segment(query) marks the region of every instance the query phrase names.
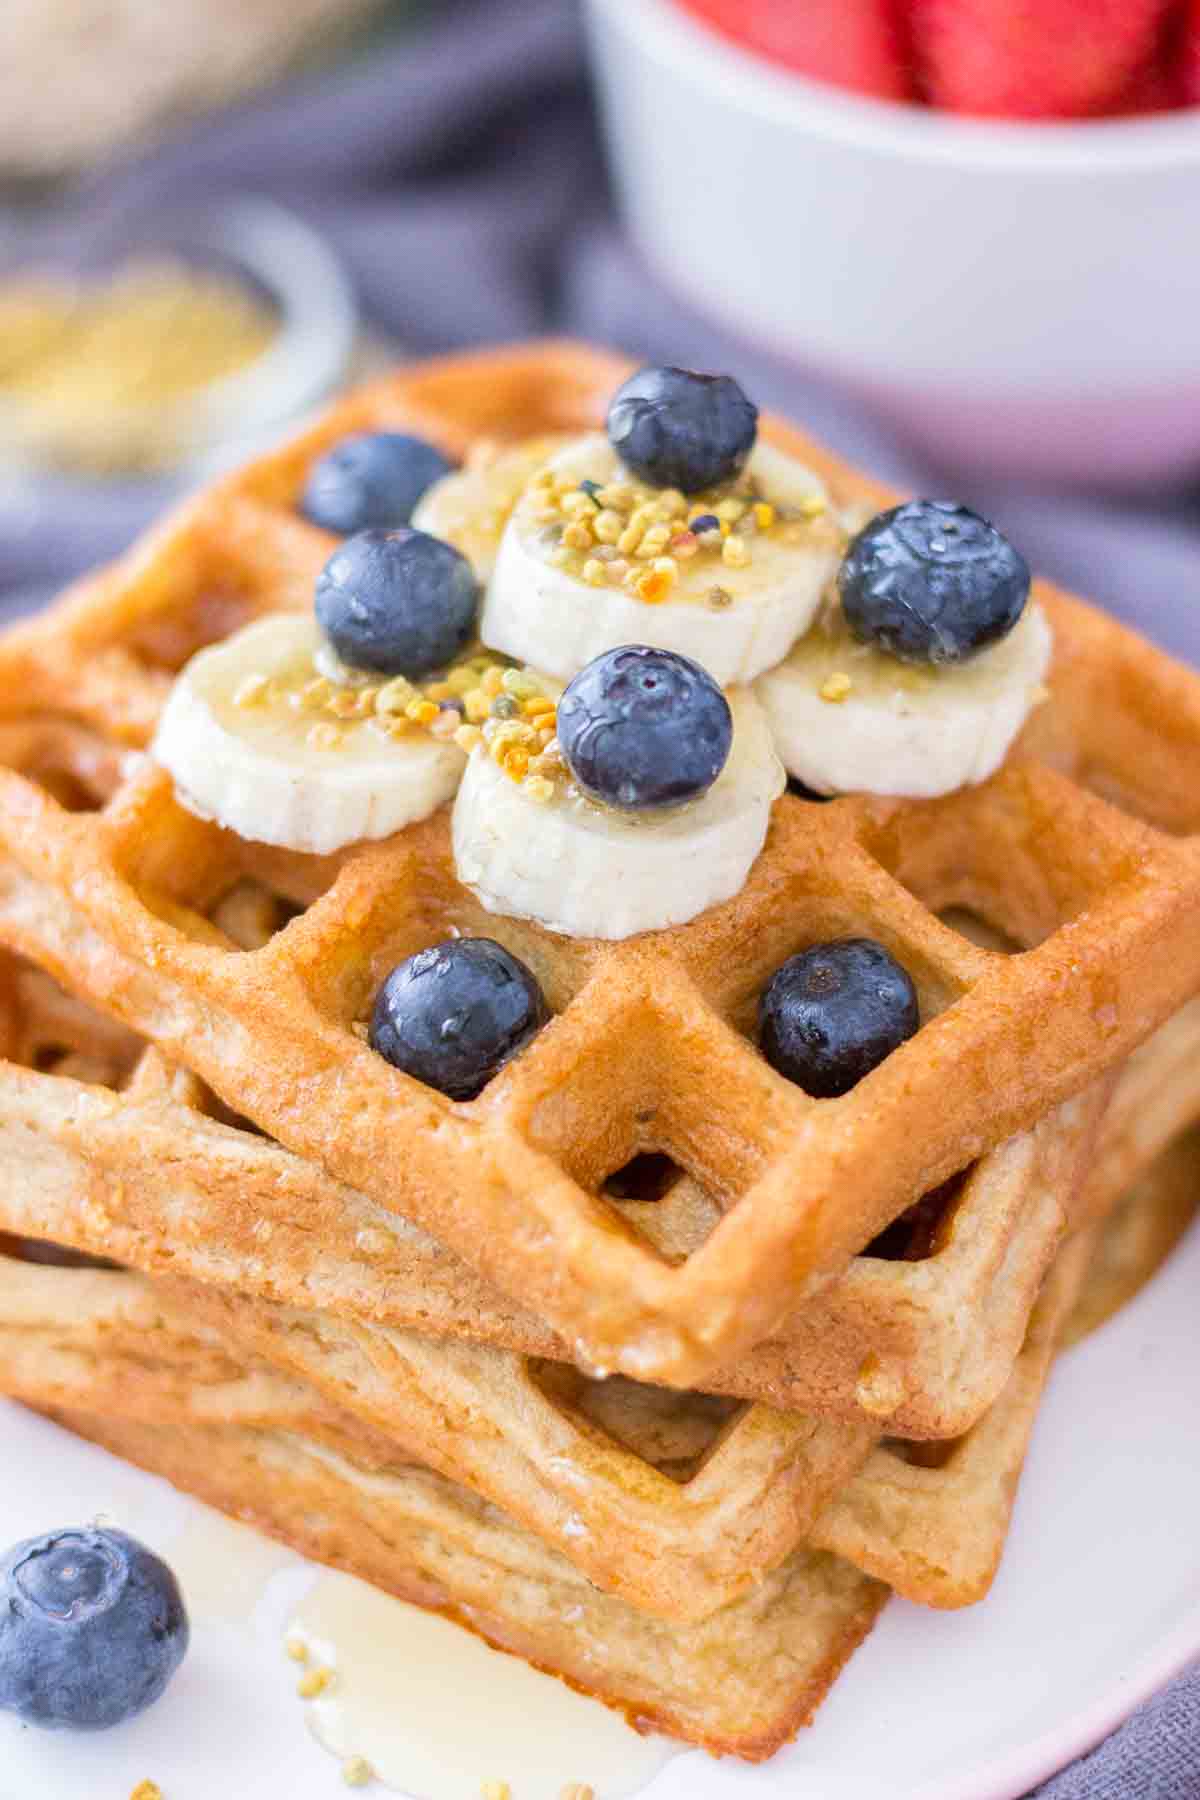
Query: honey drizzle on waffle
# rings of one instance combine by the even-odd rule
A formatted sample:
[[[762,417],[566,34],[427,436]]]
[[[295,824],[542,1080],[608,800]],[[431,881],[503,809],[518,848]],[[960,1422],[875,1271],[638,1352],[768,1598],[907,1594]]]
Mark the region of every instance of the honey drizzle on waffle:
[[[454,881],[443,819],[320,865],[257,852],[180,811],[161,772],[145,766],[126,776],[101,814],[69,813],[18,772],[0,777],[0,937],[148,1034],[288,1147],[435,1232],[560,1330],[575,1356],[640,1378],[694,1383],[770,1332],[913,1200],[1110,1069],[1200,985],[1200,853],[1090,791],[1097,787],[1173,830],[1194,827],[1185,801],[1200,754],[1200,683],[1082,604],[1042,592],[1058,641],[1053,694],[1007,768],[985,787],[928,804],[846,799],[818,809],[788,798],[778,805],[768,845],[741,895],[686,927],[613,946],[564,942],[532,926],[482,915]],[[481,433],[503,437],[590,423],[625,367],[595,352],[555,346],[429,365],[346,403],[298,444],[210,490],[117,566],[0,644],[0,691],[24,713],[45,708],[117,745],[145,743],[174,665],[202,640],[262,611],[306,606],[329,542],[288,510],[313,450],[362,425],[407,422],[456,449]],[[455,928],[497,934],[535,969],[560,1017],[473,1104],[454,1106],[378,1062],[350,1030],[381,974],[399,957]],[[812,1102],[765,1066],[738,1030],[766,974],[804,942],[842,931],[869,931],[910,967],[923,998],[924,1029],[843,1100]],[[675,1266],[637,1239],[594,1191],[614,1166],[646,1148],[666,1150],[728,1209],[705,1243]],[[275,885],[308,909],[258,952],[232,954],[202,915],[230,877],[269,870]],[[1031,948],[1007,959],[970,945],[934,916],[948,904],[973,905]],[[818,468],[840,502],[888,497],[781,427],[767,433]]]

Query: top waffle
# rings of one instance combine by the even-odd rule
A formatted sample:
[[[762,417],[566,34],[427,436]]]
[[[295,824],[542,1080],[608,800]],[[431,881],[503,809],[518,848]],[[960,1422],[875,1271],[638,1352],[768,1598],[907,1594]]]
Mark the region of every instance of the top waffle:
[[[623,365],[571,346],[470,357],[413,370],[341,406],[302,440],[209,490],[116,565],[1,641],[0,936],[202,1076],[229,1106],[342,1181],[424,1225],[541,1317],[592,1367],[673,1383],[694,1382],[764,1336],[911,1203],[1114,1066],[1200,986],[1200,852],[1193,794],[1200,790],[1200,681],[1084,604],[1041,590],[1057,639],[1051,693],[1001,773],[984,786],[928,802],[847,798],[820,807],[789,796],[777,803],[767,844],[741,894],[683,926],[614,944],[563,939],[530,923],[487,915],[454,878],[445,817],[322,860],[246,844],[180,809],[166,774],[120,750],[145,745],[174,672],[192,651],[264,611],[306,608],[331,541],[296,517],[292,502],[312,454],[351,429],[407,423],[459,452],[480,435],[514,437],[594,423]],[[534,969],[557,1017],[472,1103],[453,1103],[387,1066],[354,1033],[382,976],[399,959],[458,930],[495,936]],[[848,933],[877,938],[911,971],[921,998],[923,1029],[841,1100],[813,1100],[771,1071],[747,1037],[755,1000],[770,972],[807,943]],[[720,1222],[684,1261],[669,1261],[625,1223],[600,1193],[607,1176],[641,1152],[659,1152],[687,1172],[721,1210]],[[289,920],[260,950],[239,952],[211,914],[247,876],[280,897]],[[889,497],[779,425],[766,432],[820,469],[841,504]],[[1009,957],[978,947],[937,915],[965,906],[1024,949]]]

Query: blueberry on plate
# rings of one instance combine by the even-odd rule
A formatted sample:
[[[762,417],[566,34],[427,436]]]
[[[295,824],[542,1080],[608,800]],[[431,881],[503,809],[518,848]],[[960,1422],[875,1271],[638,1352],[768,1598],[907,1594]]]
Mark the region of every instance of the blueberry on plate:
[[[674,367],[644,367],[628,379],[613,396],[607,416],[608,439],[625,466],[649,486],[695,493],[731,480],[740,473],[755,442],[758,411],[733,377],[701,374]]]
[[[471,565],[452,545],[408,526],[390,530],[367,530],[354,535],[330,557],[317,581],[315,607],[317,620],[340,659],[350,667],[415,678],[449,664],[473,636],[480,589]]]
[[[767,1062],[814,1097],[831,1098],[846,1093],[916,1031],[920,1022],[917,995],[911,978],[882,945],[868,938],[849,938],[820,943],[786,961],[771,978],[759,1001],[759,1042]]]
[[[311,522],[328,531],[348,535],[368,528],[406,525],[424,492],[454,466],[431,444],[417,437],[398,433],[365,433],[348,436],[335,444],[312,465],[301,497],[301,511]]]
[[[184,1657],[190,1637],[187,1615],[175,1577],[162,1560],[126,1533],[110,1528],[88,1527],[55,1531],[17,1544],[0,1560],[0,1708],[14,1712],[25,1722],[53,1729],[98,1730],[113,1726],[141,1712],[161,1695]]]
[[[964,661],[1009,633],[1017,623],[1029,597],[1031,574],[1022,556],[992,524],[967,508],[949,501],[916,500],[878,514],[852,539],[839,571],[838,586],[846,620],[854,636],[900,659],[914,663],[947,664]]]
[[[378,992],[369,1029],[369,1044],[390,1064],[452,1098],[460,1100],[472,1099],[547,1021],[549,1014],[540,986],[530,970],[495,941],[484,938],[458,938],[418,952],[393,969]]]
[[[642,646],[623,646],[603,653],[573,677],[558,705],[557,726],[561,753],[580,788],[598,802],[620,810],[637,811],[671,807],[702,796],[717,779],[728,758],[732,742],[732,713],[720,688],[701,666],[679,653]]]

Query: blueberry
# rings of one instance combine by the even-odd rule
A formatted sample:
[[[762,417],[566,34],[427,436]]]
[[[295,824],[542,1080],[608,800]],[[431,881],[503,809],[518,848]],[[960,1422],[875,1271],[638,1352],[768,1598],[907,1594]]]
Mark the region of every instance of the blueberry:
[[[393,432],[349,435],[334,445],[312,465],[301,499],[301,511],[313,523],[329,531],[349,535],[367,528],[407,525],[418,501],[431,485],[451,470],[452,465],[434,446],[417,437]]]
[[[997,529],[973,511],[951,502],[916,500],[878,514],[851,541],[837,579],[844,611],[852,634],[904,661],[942,665],[964,661],[1011,631],[1021,616],[1030,591],[1030,572],[1023,558]]]
[[[716,514],[708,513],[693,518],[689,523],[690,530],[697,535],[720,530],[720,521]]]
[[[392,1065],[457,1100],[472,1099],[498,1071],[546,1022],[549,1015],[539,984],[529,969],[492,939],[462,938],[444,942],[411,956],[391,971],[377,995],[369,1032],[370,1045]]]
[[[815,1097],[830,1098],[846,1093],[919,1028],[917,993],[909,975],[878,942],[865,938],[847,938],[819,944],[791,958],[774,973],[759,1001],[759,1031],[761,1051],[772,1066]]]
[[[351,667],[414,678],[449,664],[474,634],[479,589],[471,564],[451,545],[407,526],[391,530],[369,530],[358,533],[332,554],[317,581],[316,617],[340,659]]]
[[[732,714],[722,691],[702,667],[678,653],[641,646],[623,646],[602,654],[576,675],[561,697],[556,718],[562,755],[580,787],[594,799],[617,809],[636,811],[670,807],[698,797],[709,789],[725,765],[732,743]]]
[[[755,442],[758,411],[733,377],[705,375],[673,367],[645,367],[628,379],[617,391],[610,404],[607,421],[609,441],[625,465],[647,485],[693,493],[729,481],[740,472]]]
[[[189,1624],[178,1585],[170,1569],[142,1544],[116,1529],[88,1527],[56,1531],[18,1544],[0,1561],[0,1708],[14,1712],[26,1722],[54,1729],[98,1730],[115,1725],[142,1711],[161,1695],[188,1649]]]

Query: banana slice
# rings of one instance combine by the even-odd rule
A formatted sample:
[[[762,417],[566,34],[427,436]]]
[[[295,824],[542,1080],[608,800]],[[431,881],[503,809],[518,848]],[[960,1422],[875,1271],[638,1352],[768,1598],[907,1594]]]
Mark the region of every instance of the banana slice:
[[[754,689],[768,716],[777,750],[790,774],[818,793],[863,792],[928,798],[984,781],[998,768],[1042,691],[1052,652],[1052,633],[1042,609],[1032,603],[1007,637],[963,664],[923,668],[903,663],[851,639],[839,614],[810,632],[778,667],[759,678]]]
[[[572,937],[614,939],[682,923],[740,891],[765,839],[771,808],[786,783],[761,709],[747,688],[728,695],[735,720],[730,757],[713,787],[698,800],[670,813],[629,815],[598,806],[560,786],[552,799],[537,803],[480,746],[473,751],[451,818],[457,874],[491,912],[535,919],[549,929]]]
[[[725,519],[730,535],[723,540],[718,530],[697,541],[686,529],[689,518],[705,511],[707,503],[642,488],[623,470],[606,438],[598,434],[577,441],[547,464],[544,479],[558,477],[569,491],[558,496],[533,480],[521,496],[504,533],[480,618],[483,643],[568,680],[600,653],[631,641],[680,652],[699,662],[723,686],[748,681],[780,660],[811,621],[840,557],[841,534],[827,508],[827,493],[818,476],[765,442],[756,445],[740,483],[712,504],[742,517]],[[562,511],[561,501],[583,480],[597,485],[601,497],[574,515]],[[640,506],[675,511],[673,519],[652,518],[638,546],[624,536]],[[648,579],[661,595],[649,601],[628,585]],[[615,489],[623,505],[606,505],[603,492]]]
[[[322,855],[361,839],[384,837],[431,813],[455,793],[467,759],[455,743],[415,726],[406,728],[379,714],[341,719],[313,697],[314,655],[324,641],[312,616],[266,617],[192,658],[174,683],[150,752],[173,776],[181,803],[249,839]],[[379,687],[336,690],[360,697],[365,709]],[[322,693],[335,691],[327,680]]]
[[[424,493],[412,515],[413,526],[454,545],[471,562],[481,582],[486,582],[491,576],[504,528],[516,503],[530,478],[546,461],[572,440],[564,433],[535,436],[440,478]]]

